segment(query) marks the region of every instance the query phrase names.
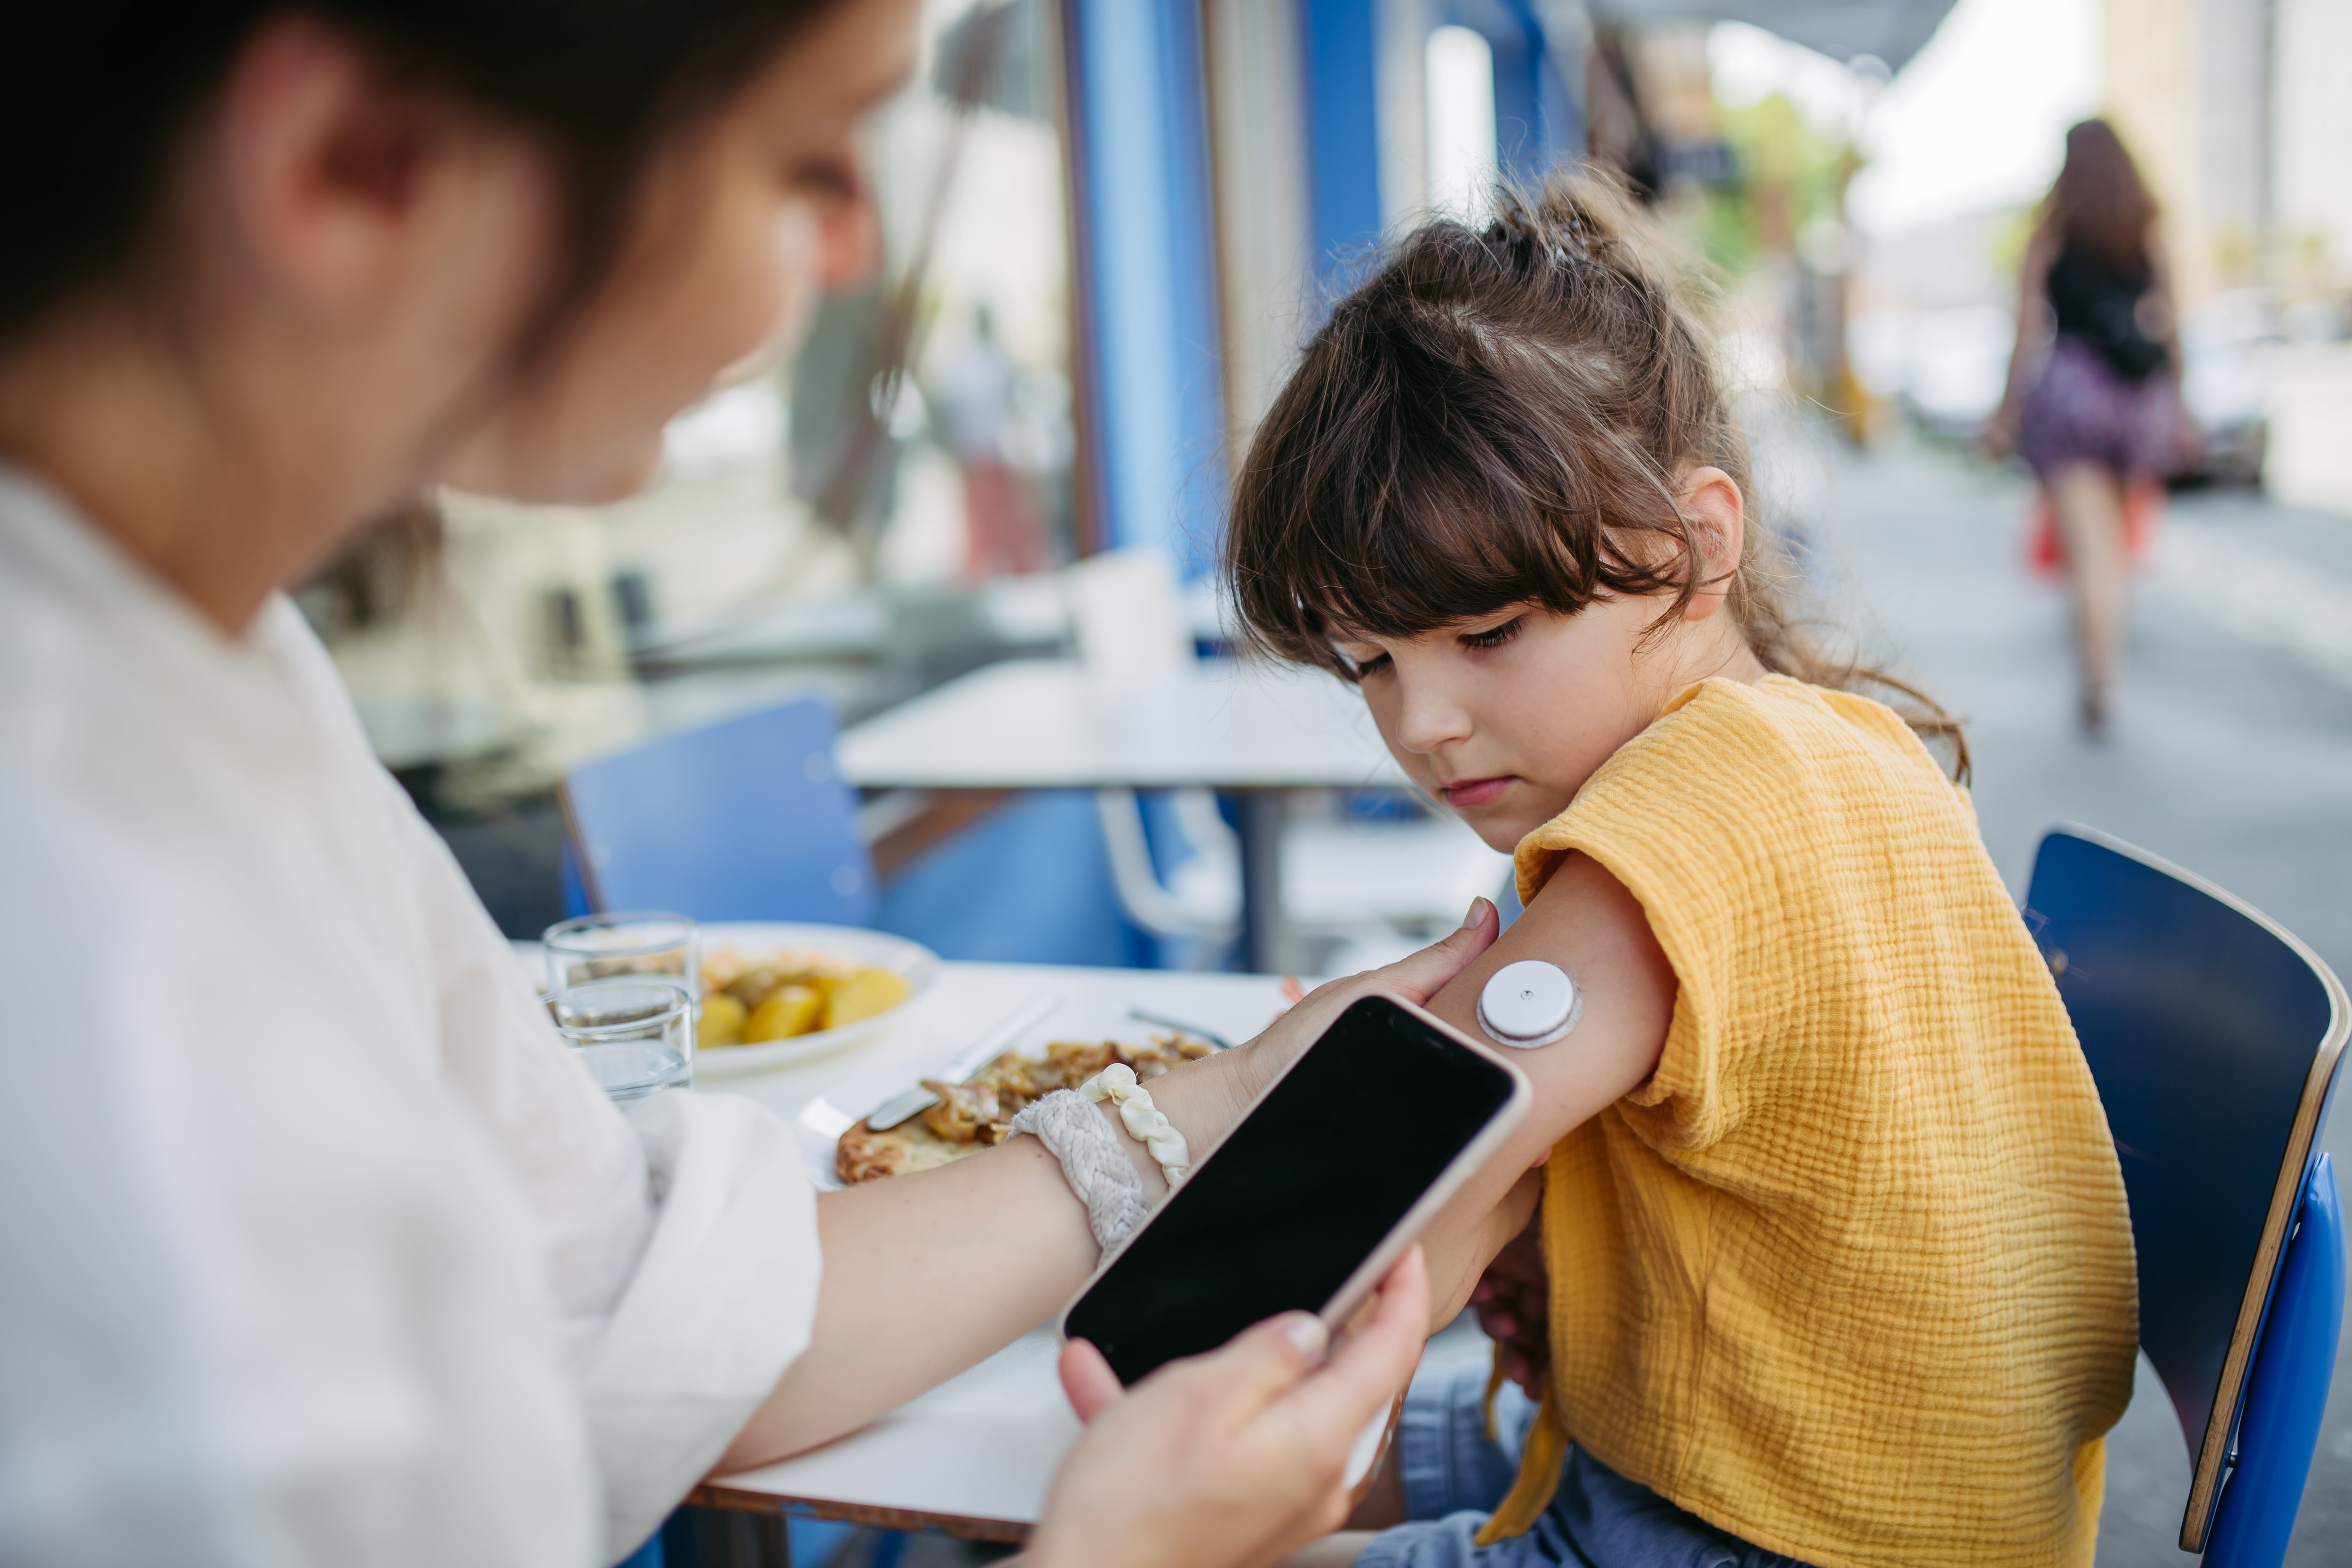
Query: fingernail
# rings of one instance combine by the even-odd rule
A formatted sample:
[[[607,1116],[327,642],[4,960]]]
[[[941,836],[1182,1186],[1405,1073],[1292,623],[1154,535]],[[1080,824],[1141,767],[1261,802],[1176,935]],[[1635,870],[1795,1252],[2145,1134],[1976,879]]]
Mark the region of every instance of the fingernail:
[[[1320,1356],[1328,1343],[1328,1333],[1322,1322],[1315,1316],[1302,1313],[1292,1317],[1284,1326],[1284,1334],[1302,1356],[1310,1360]]]
[[[1475,898],[1466,914],[1461,929],[1467,930],[1475,928],[1483,923],[1485,913],[1489,907],[1489,900],[1483,897]]]

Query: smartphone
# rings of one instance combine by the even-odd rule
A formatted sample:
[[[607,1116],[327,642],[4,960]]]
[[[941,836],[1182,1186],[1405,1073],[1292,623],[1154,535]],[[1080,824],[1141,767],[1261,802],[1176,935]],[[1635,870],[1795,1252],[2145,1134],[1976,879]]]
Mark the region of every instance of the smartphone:
[[[1316,1311],[1336,1333],[1461,1184],[1486,1161],[1527,1112],[1531,1090],[1516,1067],[1417,1007],[1376,994],[1355,1002],[1300,1056],[1143,1225],[1106,1258],[1062,1320],[1064,1336],[1092,1342],[1124,1384],[1131,1384],[1169,1361],[1217,1348],[1251,1325],[1286,1310]]]

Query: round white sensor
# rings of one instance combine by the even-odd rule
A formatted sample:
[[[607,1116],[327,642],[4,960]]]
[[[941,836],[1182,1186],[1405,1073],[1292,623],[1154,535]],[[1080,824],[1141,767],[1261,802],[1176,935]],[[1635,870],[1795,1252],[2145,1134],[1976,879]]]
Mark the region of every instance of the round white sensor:
[[[1494,1040],[1517,1048],[1531,1048],[1550,1044],[1568,1035],[1580,1016],[1581,994],[1571,976],[1555,964],[1528,959],[1506,965],[1488,979],[1480,994],[1477,1011],[1478,1024]]]

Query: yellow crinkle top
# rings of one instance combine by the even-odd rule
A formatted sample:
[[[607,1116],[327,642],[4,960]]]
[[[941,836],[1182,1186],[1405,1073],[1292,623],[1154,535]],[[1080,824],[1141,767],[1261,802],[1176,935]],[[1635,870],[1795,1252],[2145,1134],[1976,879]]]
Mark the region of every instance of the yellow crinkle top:
[[[1565,1441],[1747,1542],[1828,1568],[2092,1563],[2103,1482],[2103,1437],[2130,1398],[2137,1336],[2134,1258],[2124,1189],[2098,1098],[2054,986],[1979,839],[1969,804],[1895,712],[1864,699],[1773,676],[1753,686],[1715,679],[1692,688],[1595,774],[1565,812],[1517,847],[1518,890],[1529,901],[1570,851],[1592,855],[1636,896],[1680,982],[1669,1035],[1651,1079],[1559,1143],[1548,1167],[1542,1228],[1550,1278],[1553,1382],[1520,1479],[1483,1539],[1523,1531],[1549,1501]]]

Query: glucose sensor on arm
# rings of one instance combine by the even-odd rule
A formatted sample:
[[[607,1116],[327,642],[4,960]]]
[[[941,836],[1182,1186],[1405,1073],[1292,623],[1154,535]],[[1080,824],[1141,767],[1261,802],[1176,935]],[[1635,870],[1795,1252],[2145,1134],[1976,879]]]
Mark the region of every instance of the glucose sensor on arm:
[[[1494,973],[1480,991],[1476,1020],[1486,1034],[1500,1044],[1518,1048],[1532,1048],[1554,1043],[1573,1030],[1581,1015],[1581,994],[1574,980],[1560,967],[1544,961],[1522,960],[1506,965]]]

